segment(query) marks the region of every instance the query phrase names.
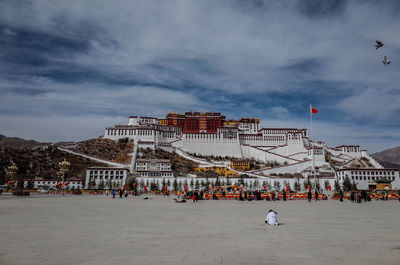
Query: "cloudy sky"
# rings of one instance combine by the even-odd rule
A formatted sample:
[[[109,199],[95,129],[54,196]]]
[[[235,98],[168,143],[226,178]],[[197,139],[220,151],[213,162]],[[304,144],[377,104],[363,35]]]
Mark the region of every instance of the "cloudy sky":
[[[142,0],[58,0],[6,0],[0,3],[0,134],[44,141],[81,140],[102,135],[106,126],[126,123],[128,115],[144,115],[160,117],[171,111],[220,111],[230,118],[246,116],[261,118],[264,127],[309,127],[309,103],[319,110],[313,121],[313,135],[331,146],[342,144],[359,144],[371,153],[400,145],[400,1],[360,1],[231,0],[195,0]],[[378,50],[374,49],[375,39],[383,41],[384,47]],[[385,54],[393,63],[384,67],[382,60]]]

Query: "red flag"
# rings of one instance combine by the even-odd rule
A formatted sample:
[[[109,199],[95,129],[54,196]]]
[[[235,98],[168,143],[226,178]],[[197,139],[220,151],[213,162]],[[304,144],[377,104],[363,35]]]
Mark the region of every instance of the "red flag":
[[[287,185],[286,188],[286,192],[289,192],[290,190],[289,185]]]
[[[329,191],[331,191],[331,185],[329,185],[328,188]]]
[[[318,111],[315,107],[314,109],[310,104],[310,109],[312,114],[314,114],[318,113]]]
[[[310,185],[309,184],[307,189],[308,189],[309,192],[311,189]]]

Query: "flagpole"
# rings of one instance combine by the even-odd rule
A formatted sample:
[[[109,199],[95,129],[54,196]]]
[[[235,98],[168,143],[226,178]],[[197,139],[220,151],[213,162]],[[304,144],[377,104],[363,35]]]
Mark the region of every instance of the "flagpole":
[[[310,103],[310,109],[309,107],[310,115],[310,143],[312,147],[312,172],[314,180],[314,187],[316,190],[316,182],[315,167],[314,150],[314,146],[312,142],[312,111],[312,106]]]

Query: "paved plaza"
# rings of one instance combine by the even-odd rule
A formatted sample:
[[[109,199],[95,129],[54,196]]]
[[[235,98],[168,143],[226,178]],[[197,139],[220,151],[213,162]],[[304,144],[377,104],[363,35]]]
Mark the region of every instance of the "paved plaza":
[[[3,194],[0,198],[0,264],[46,264],[50,265],[65,264],[186,264],[190,265],[203,264],[358,264],[400,264],[400,203],[396,201],[375,201],[360,204],[333,200],[308,203],[304,201],[269,202],[263,201],[242,202],[233,200],[191,202],[179,204],[172,201],[172,197],[150,196],[151,200],[144,200],[140,197],[113,200],[109,197],[96,195],[64,196],[35,195],[29,198],[6,198]],[[281,227],[271,227],[264,224],[265,213],[271,208],[277,211]]]

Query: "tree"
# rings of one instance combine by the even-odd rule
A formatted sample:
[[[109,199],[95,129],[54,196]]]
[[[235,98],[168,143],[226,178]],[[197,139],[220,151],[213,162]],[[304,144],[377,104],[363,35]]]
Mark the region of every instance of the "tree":
[[[142,179],[139,184],[140,185],[140,189],[143,189],[145,185],[145,183],[143,179]]]
[[[32,180],[28,180],[27,184],[27,188],[29,189],[33,189],[34,185],[34,184]]]
[[[166,180],[165,179],[164,177],[162,180],[162,187],[160,188],[164,189],[164,188],[167,184]]]
[[[171,185],[170,179],[167,179],[167,186],[170,187]]]
[[[227,186],[232,185],[232,183],[230,179],[228,177],[226,180],[226,185],[229,185]]]
[[[324,184],[325,190],[328,190],[330,185],[328,180],[325,180]]]
[[[351,190],[357,190],[357,185],[353,179],[351,186]]]
[[[178,184],[177,177],[175,177],[173,183],[173,188],[176,192],[178,189]]]
[[[197,190],[199,190],[200,186],[200,184],[198,180],[199,179],[196,179],[194,188]]]
[[[150,184],[150,189],[151,191],[155,191],[158,190],[158,183],[155,183],[157,182],[153,179]]]
[[[258,189],[259,187],[259,183],[258,179],[256,179],[253,184],[254,189]]]
[[[89,179],[88,188],[88,189],[92,189],[96,188],[96,184],[94,180],[92,178],[90,181]]]
[[[312,184],[310,178],[311,177],[307,177],[307,178],[304,182],[303,180],[303,184],[304,190],[308,190],[308,187],[309,185],[311,190],[312,188]]]
[[[205,183],[203,179],[202,179],[200,183],[200,186],[203,190],[205,187]]]
[[[194,187],[194,182],[193,177],[190,182],[190,186],[192,190]]]
[[[335,190],[337,191],[341,190],[340,184],[339,183],[337,179],[335,179],[334,186],[335,186]]]
[[[300,179],[297,179],[294,184],[294,189],[297,193],[298,192],[301,190],[301,186],[299,180]]]
[[[280,185],[278,180],[274,180],[274,189],[276,190],[280,190]]]
[[[270,181],[266,181],[266,185],[268,190],[271,190],[272,186],[271,187],[271,182]]]
[[[128,180],[127,185],[129,190],[136,190],[136,189],[137,181],[135,177],[130,177]],[[134,185],[135,183],[136,185]]]
[[[321,187],[319,178],[317,178],[315,182],[316,182],[315,185],[315,189],[319,191],[321,190]]]
[[[347,177],[349,176],[346,176],[343,181],[342,186],[343,186],[343,190],[346,191],[346,192],[351,190],[352,186],[349,178]]]
[[[239,183],[239,185],[245,185],[243,175],[242,173],[240,176]]]
[[[215,183],[215,186],[220,186],[221,185],[219,177],[217,176]]]
[[[104,181],[102,180],[101,179],[98,185],[98,189],[103,190],[104,188]]]

